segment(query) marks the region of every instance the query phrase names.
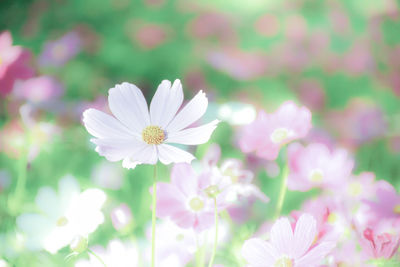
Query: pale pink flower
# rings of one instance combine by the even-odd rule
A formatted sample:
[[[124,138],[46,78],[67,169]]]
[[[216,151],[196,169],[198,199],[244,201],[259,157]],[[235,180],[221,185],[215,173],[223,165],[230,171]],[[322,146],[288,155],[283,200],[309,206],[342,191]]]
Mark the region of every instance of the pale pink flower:
[[[324,242],[314,245],[317,234],[316,221],[310,214],[303,214],[298,220],[293,230],[288,218],[282,218],[277,220],[272,227],[270,233],[270,241],[267,242],[259,238],[253,238],[245,242],[242,248],[242,254],[249,264],[250,267],[281,266],[298,267],[309,267],[320,266],[321,262],[326,256],[335,246],[335,242]]]
[[[385,219],[400,219],[400,196],[392,185],[388,183],[385,183],[378,187],[376,191],[376,198],[374,201],[370,200],[363,200],[369,206],[370,210],[374,217],[380,220]]]
[[[260,111],[255,121],[250,124],[243,127],[239,141],[239,148],[245,153],[255,152],[257,156],[268,160],[272,160],[276,159],[282,146],[296,139],[302,138],[306,136],[311,127],[311,112],[305,107],[299,107],[291,101],[287,101],[280,106],[278,110],[271,114],[268,114],[263,111]]]
[[[94,109],[88,109],[83,114],[83,122],[89,133],[96,137],[90,140],[97,146],[96,151],[110,161],[118,161],[123,160],[123,168],[133,168],[138,164],[156,164],[159,159],[164,164],[183,162],[189,163],[194,159],[194,155],[169,144],[197,145],[207,142],[218,123],[218,119],[207,124],[194,128],[188,127],[200,119],[207,109],[208,101],[202,90],[184,107],[178,113],[183,101],[183,90],[179,80],[175,80],[172,86],[170,81],[164,80],[159,86],[150,104],[150,113],[146,101],[140,89],[133,84],[125,83],[120,84],[109,90],[108,100],[110,109],[115,117]]]
[[[50,76],[40,76],[29,79],[25,81],[17,81],[14,86],[13,94],[18,98],[23,99],[35,104],[53,101],[60,97],[63,93],[64,89],[61,83],[54,78]]]
[[[10,32],[7,31],[0,33],[0,96],[4,96],[11,92],[13,88],[15,81],[19,79],[27,79],[33,76],[34,74],[33,68],[28,64],[31,59],[31,54],[26,50],[19,46],[12,45],[13,40]]]
[[[333,190],[344,187],[346,182],[350,176],[354,163],[346,151],[342,149],[337,149],[331,152],[325,145],[314,143],[304,147],[298,143],[293,143],[288,148],[288,161],[289,167],[288,186],[289,190],[307,191],[315,187]]]
[[[209,228],[214,224],[214,202],[207,191],[213,184],[211,182],[211,172],[204,172],[199,174],[195,173],[191,165],[183,163],[174,165],[171,174],[171,183],[167,183],[161,182],[157,183],[157,206],[156,213],[158,217],[164,218],[168,217],[178,225],[183,228],[192,228],[199,231]],[[223,209],[225,202],[224,194],[221,193],[216,196],[218,208]]]

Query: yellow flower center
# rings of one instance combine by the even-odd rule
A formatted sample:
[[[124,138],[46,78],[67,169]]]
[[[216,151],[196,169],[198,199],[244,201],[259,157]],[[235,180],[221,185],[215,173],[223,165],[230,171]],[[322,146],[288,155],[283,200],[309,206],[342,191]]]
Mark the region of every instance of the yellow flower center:
[[[334,224],[337,220],[338,219],[338,215],[336,213],[332,212],[333,213],[330,213],[327,219],[327,220],[330,224]]]
[[[2,63],[2,58],[0,56],[0,66]]]
[[[398,205],[395,205],[393,209],[394,213],[399,214],[400,214],[400,204],[396,204]]]
[[[178,241],[182,241],[184,239],[184,235],[183,234],[179,234],[176,236],[176,240]]]
[[[317,183],[317,182],[321,182],[323,180],[324,176],[322,171],[318,169],[314,169],[316,170],[312,170],[312,172],[310,174],[310,181]]]
[[[293,265],[292,260],[289,258],[285,256],[286,257],[283,257],[279,259],[275,262],[274,267],[292,267]]]
[[[154,145],[158,145],[162,144],[165,138],[165,134],[163,130],[160,127],[156,126],[147,126],[142,132],[142,138],[147,144]]]
[[[68,223],[68,219],[64,216],[62,216],[57,220],[56,225],[60,227],[64,226]]]
[[[348,190],[349,194],[353,196],[359,196],[362,192],[362,187],[360,183],[358,182],[353,182],[349,185]]]
[[[200,198],[196,197],[192,198],[189,202],[189,205],[192,210],[195,211],[199,211],[203,209],[204,207],[204,203]]]
[[[231,181],[234,183],[238,182],[239,178],[232,170],[233,169],[226,169],[223,174],[224,175],[230,177]]]
[[[271,141],[276,144],[282,143],[282,142],[286,140],[289,134],[289,131],[285,128],[278,128],[277,130],[276,128],[270,136]]]

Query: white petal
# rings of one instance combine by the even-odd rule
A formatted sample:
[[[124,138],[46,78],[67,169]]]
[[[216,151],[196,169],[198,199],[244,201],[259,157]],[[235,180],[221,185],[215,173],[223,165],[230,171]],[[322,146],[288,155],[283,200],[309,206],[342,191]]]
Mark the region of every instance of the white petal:
[[[128,138],[136,133],[130,130],[115,118],[103,112],[99,111],[95,109],[87,109],[83,114],[83,121],[84,125],[89,133],[94,136],[98,138],[113,138],[126,137]]]
[[[276,248],[279,253],[285,254],[289,256],[291,256],[293,249],[292,250],[293,244],[293,233],[289,220],[286,218],[279,218],[274,224],[271,229],[271,238],[270,240],[272,245]]]
[[[168,143],[176,143],[188,145],[194,145],[203,144],[207,142],[210,138],[211,135],[217,126],[219,122],[219,120],[215,120],[207,124],[200,126],[201,127],[190,128],[177,132],[168,133],[168,135],[166,141]]]
[[[183,100],[183,92],[181,82],[177,78],[171,88],[171,81],[165,80],[159,85],[157,90],[151,102],[150,107],[150,112],[151,124],[159,126],[164,129],[171,121],[175,115],[182,104]]]
[[[109,107],[114,116],[120,121],[127,127],[131,130],[135,132],[140,134],[144,128],[150,124],[150,119],[147,104],[145,99],[140,89],[132,84],[126,83],[122,83],[109,90],[109,98],[108,96]]]
[[[306,253],[303,257],[296,261],[296,266],[303,267],[321,266],[320,265],[321,261],[327,256],[327,254],[331,252],[334,247],[335,249],[336,243],[334,242],[323,242],[316,246]]]
[[[317,234],[316,223],[315,219],[311,215],[307,214],[303,214],[298,220],[295,227],[293,245],[293,258],[299,258],[304,255],[304,254],[311,246],[315,239]]]
[[[275,248],[265,241],[259,238],[254,238],[247,240],[244,244],[242,248],[242,255],[251,266],[257,267],[272,266],[275,262],[279,255]]]
[[[54,189],[46,186],[39,189],[38,193],[35,199],[35,202],[42,212],[48,216],[53,217],[58,215],[59,213],[59,205],[61,204],[58,199],[57,195]]]
[[[112,138],[98,139],[91,139],[91,143],[92,142],[97,145],[96,150],[100,155],[106,157],[107,160],[112,161],[118,161],[130,156],[139,150],[143,149],[147,144],[132,137],[131,139]]]
[[[134,153],[131,153],[128,157],[124,158],[123,165],[124,168],[132,169],[136,167],[136,165],[141,164],[156,164],[158,159],[157,150],[156,146],[152,145],[144,144],[141,148],[134,151]]]
[[[177,163],[183,162],[190,163],[195,157],[191,154],[183,150],[170,145],[164,144],[157,146],[160,161],[164,164]]]
[[[200,91],[175,117],[171,122],[166,128],[167,132],[176,132],[181,130],[187,127],[199,119],[203,116],[207,108],[208,104],[208,100],[206,97],[204,92]]]
[[[80,186],[77,180],[71,175],[66,175],[59,181],[58,188],[60,204],[59,210],[60,208],[63,213],[67,207],[70,205],[72,199],[80,194]]]

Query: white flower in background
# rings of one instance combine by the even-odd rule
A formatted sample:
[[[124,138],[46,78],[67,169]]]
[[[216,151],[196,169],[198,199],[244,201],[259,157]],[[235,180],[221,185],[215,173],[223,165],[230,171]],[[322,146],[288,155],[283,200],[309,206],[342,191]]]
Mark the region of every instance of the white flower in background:
[[[109,242],[106,249],[101,246],[96,246],[89,248],[93,251],[101,258],[108,267],[134,267],[139,266],[139,255],[138,250],[135,244],[129,241],[123,242],[117,239],[114,239]],[[90,254],[88,260],[80,260],[76,262],[75,267],[105,267],[97,258]]]
[[[250,104],[248,104],[237,102],[228,102],[217,106],[217,112],[218,116],[217,117],[223,121],[225,121],[232,125],[241,125],[248,124],[255,120],[257,112],[254,106]]]
[[[181,82],[176,79],[172,85],[170,81],[164,80],[159,86],[151,102],[149,110],[145,99],[140,89],[133,84],[125,83],[120,84],[110,89],[108,99],[109,107],[114,117],[95,109],[88,109],[83,114],[83,122],[89,133],[95,137],[91,141],[97,146],[96,151],[110,161],[122,161],[125,168],[133,168],[138,164],[156,164],[159,159],[164,164],[183,162],[190,163],[194,158],[192,154],[169,144],[196,145],[206,143],[219,122],[215,120],[207,124],[197,127],[189,127],[203,116],[206,111],[209,102],[202,90],[180,110],[184,98]]]
[[[106,199],[105,193],[98,189],[87,189],[81,193],[79,185],[75,178],[69,175],[60,180],[58,194],[53,188],[47,187],[41,187],[34,201],[39,209],[40,213],[24,213],[17,218],[17,226],[26,235],[26,245],[28,249],[35,250],[44,249],[51,253],[55,253],[60,249],[70,244],[73,238],[77,236],[86,236],[95,231],[100,224],[104,222],[104,216],[101,209]]]

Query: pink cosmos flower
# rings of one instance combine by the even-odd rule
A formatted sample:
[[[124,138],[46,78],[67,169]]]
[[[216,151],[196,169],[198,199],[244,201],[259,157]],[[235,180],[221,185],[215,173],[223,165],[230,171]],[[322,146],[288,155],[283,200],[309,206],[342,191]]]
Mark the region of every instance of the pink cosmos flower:
[[[379,220],[386,219],[400,219],[400,196],[392,185],[386,182],[384,185],[377,188],[376,193],[376,201],[368,200],[363,200],[369,207],[371,212],[375,218],[379,218]]]
[[[179,226],[183,228],[192,228],[199,231],[212,227],[214,222],[214,202],[207,192],[211,185],[211,172],[205,172],[200,174],[196,174],[190,164],[181,163],[174,165],[171,174],[171,183],[167,183],[161,182],[157,183],[157,204],[156,215],[161,218],[169,217],[173,221]],[[222,193],[217,195],[217,205],[220,210],[224,207],[224,194]]]
[[[325,145],[314,143],[304,147],[298,143],[293,143],[288,148],[288,162],[290,172],[288,178],[288,186],[289,190],[307,191],[315,187],[329,189],[342,188],[350,176],[354,163],[346,151],[342,149],[337,149],[331,152]]]
[[[317,235],[316,222],[314,218],[308,214],[303,214],[298,220],[293,229],[288,219],[284,218],[278,219],[271,228],[270,235],[270,241],[267,242],[259,238],[253,238],[246,241],[242,248],[242,254],[249,264],[249,267],[282,266],[295,267],[309,267],[320,266],[321,262],[326,256],[335,246],[335,242],[322,242],[316,245],[313,244]]]
[[[255,152],[257,156],[269,160],[275,160],[277,157],[282,146],[296,139],[305,137],[310,129],[311,127],[311,112],[305,107],[297,107],[296,104],[291,101],[287,101],[280,106],[278,110],[271,114],[268,114],[263,111],[260,111],[255,121],[250,124],[243,127],[239,141],[239,148],[245,153]]]
[[[39,64],[42,66],[50,66],[59,67],[63,65],[67,62],[77,54],[78,54],[81,49],[81,40],[79,36],[76,32],[68,32],[60,38],[56,40],[47,42],[44,46],[43,52],[39,57]]]
[[[31,54],[26,50],[19,46],[12,46],[12,37],[9,31],[4,32],[0,33],[0,96],[4,96],[11,92],[13,88],[14,82],[18,79],[27,79],[33,76],[34,72],[32,68],[28,64],[31,59]]]
[[[89,133],[95,137],[91,141],[97,146],[96,151],[110,161],[118,161],[123,160],[123,168],[133,168],[138,164],[156,164],[159,159],[164,164],[183,162],[189,163],[194,159],[193,155],[170,144],[198,145],[207,142],[219,121],[215,120],[207,124],[197,127],[189,127],[195,122],[201,118],[207,109],[208,101],[202,90],[184,107],[178,113],[183,101],[183,92],[181,83],[178,79],[171,85],[170,81],[164,80],[159,86],[150,105],[150,113],[146,101],[140,89],[133,84],[125,83],[120,84],[109,90],[108,103],[111,111],[115,117],[95,109],[88,109],[83,114],[83,122]]]
[[[53,101],[58,98],[63,94],[64,89],[61,83],[54,78],[49,76],[40,76],[29,79],[25,81],[17,81],[14,87],[13,94],[18,98],[30,101],[32,103],[40,103]]]

